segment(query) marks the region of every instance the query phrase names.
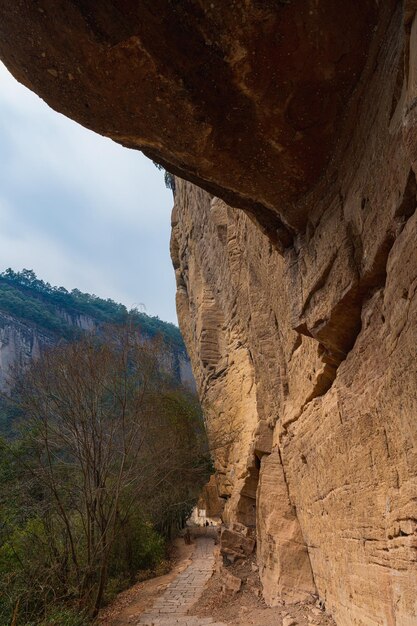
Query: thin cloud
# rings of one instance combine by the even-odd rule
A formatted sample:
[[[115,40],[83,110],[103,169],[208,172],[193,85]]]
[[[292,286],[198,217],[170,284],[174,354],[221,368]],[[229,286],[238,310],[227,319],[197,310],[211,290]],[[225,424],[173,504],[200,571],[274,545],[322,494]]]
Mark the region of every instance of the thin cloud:
[[[0,66],[0,270],[10,266],[16,269],[31,267],[44,280],[70,288],[75,287],[120,301],[129,306],[137,302],[144,302],[149,313],[171,321],[176,321],[174,301],[174,275],[169,257],[170,213],[173,195],[164,187],[162,174],[140,152],[128,150],[109,140],[93,133],[50,109],[42,100],[15,81],[4,67]]]

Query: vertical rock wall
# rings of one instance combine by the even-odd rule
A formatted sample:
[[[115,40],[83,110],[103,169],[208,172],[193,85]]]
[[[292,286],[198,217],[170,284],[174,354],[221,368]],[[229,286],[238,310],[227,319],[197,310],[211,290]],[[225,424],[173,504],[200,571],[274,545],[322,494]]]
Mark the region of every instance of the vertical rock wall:
[[[0,313],[0,392],[8,392],[12,382],[12,369],[17,366],[22,368],[32,359],[37,359],[40,355],[41,351],[43,347],[53,345],[53,338],[42,332],[19,321],[15,318],[4,313]]]
[[[188,183],[178,180],[173,220],[172,255],[177,278],[177,304],[181,326],[187,342],[210,430],[215,433],[232,425],[229,439],[215,452],[221,494],[227,497],[225,520],[257,527],[258,557],[266,601],[273,604],[280,598],[294,601],[317,592],[340,626],[411,626],[417,623],[416,583],[417,579],[417,246],[416,180],[417,22],[411,13],[395,15],[367,89],[367,95],[358,105],[356,123],[338,169],[323,184],[320,197],[312,198],[312,212],[305,234],[299,235],[283,257],[246,215]]]

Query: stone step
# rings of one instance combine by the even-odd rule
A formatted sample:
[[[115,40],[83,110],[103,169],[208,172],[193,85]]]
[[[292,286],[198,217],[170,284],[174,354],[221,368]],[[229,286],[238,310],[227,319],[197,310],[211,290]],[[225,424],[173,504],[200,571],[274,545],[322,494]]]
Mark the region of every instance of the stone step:
[[[199,539],[190,565],[171,583],[160,597],[154,602],[153,607],[141,616],[136,626],[227,626],[209,617],[201,618],[187,614],[203,592],[205,586],[213,573],[214,563],[213,551],[214,543],[213,539]]]
[[[193,616],[175,616],[169,617],[163,616],[147,616],[143,615],[137,625],[138,626],[210,626],[226,626],[226,624],[214,621],[213,618],[207,617],[202,618]]]

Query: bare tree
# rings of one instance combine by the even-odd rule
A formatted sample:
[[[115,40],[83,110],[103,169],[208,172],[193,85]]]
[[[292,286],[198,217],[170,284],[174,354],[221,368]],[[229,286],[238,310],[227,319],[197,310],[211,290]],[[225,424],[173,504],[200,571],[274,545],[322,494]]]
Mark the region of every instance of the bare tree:
[[[115,542],[123,531],[140,503],[144,515],[157,522],[169,517],[169,509],[177,510],[197,497],[200,486],[207,477],[209,464],[208,451],[198,406],[161,371],[163,345],[157,340],[147,341],[127,326],[121,329],[108,329],[104,334],[87,336],[80,341],[49,350],[17,378],[15,395],[31,444],[31,458],[27,465],[28,474],[40,490],[39,506],[53,574],[64,589],[71,589],[74,596],[94,616],[102,603]]]

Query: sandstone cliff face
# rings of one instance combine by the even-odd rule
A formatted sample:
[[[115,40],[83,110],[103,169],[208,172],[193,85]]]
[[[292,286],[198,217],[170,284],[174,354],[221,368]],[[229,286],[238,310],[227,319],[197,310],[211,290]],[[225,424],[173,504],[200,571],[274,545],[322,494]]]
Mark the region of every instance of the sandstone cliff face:
[[[247,218],[187,184],[180,182],[174,215],[173,254],[178,283],[177,305],[211,430],[220,421],[234,425],[234,435],[225,448],[217,451],[217,467],[221,495],[228,497],[224,520],[253,526],[257,520],[258,557],[266,601],[273,603],[280,599],[297,600],[317,591],[340,625],[390,624],[416,624],[415,582],[417,577],[416,431],[415,416],[417,408],[415,351],[417,263],[415,248],[416,214],[406,220],[388,255],[386,282],[363,296],[359,335],[340,366],[328,365],[325,349],[317,340],[293,331],[289,311],[298,294],[291,278],[291,263],[282,259]],[[320,288],[323,308],[331,320],[333,296],[330,281]],[[327,254],[329,245],[325,243],[320,254]],[[340,247],[338,257],[346,253],[346,248]]]
[[[226,497],[225,522],[256,526],[260,570],[266,601],[297,600],[316,591],[340,625],[410,626],[417,623],[416,583],[417,577],[417,367],[415,346],[417,322],[417,230],[415,101],[416,97],[417,19],[406,25],[404,39],[400,13],[394,19],[357,119],[339,176],[329,183],[320,214],[312,215],[306,232],[297,236],[293,246],[281,256],[263,233],[241,212],[184,181],[178,181],[173,216],[172,255],[177,278],[177,307],[211,430],[220,422],[234,424],[234,436],[216,456],[220,491]]]

